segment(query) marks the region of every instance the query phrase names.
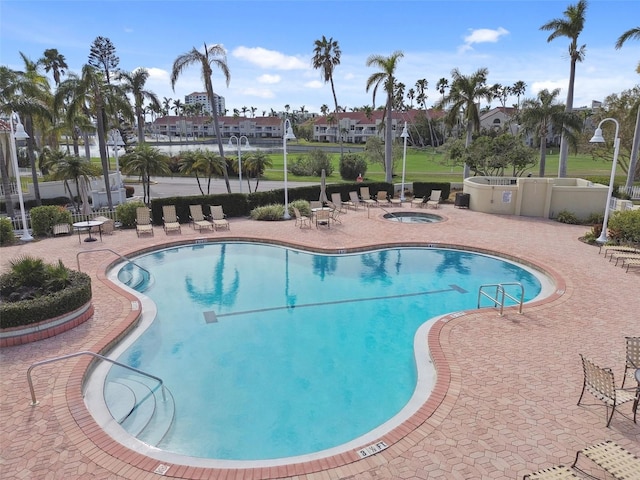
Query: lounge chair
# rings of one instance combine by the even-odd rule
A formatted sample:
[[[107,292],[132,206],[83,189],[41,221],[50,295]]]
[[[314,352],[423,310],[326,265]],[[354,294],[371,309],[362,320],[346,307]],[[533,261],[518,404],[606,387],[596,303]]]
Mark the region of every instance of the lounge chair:
[[[560,466],[556,466],[544,469],[528,474],[524,475],[523,480],[557,480],[576,479],[580,478],[571,470],[563,465],[558,465]]]
[[[628,273],[630,267],[640,267],[640,259],[623,259],[623,263],[622,268],[626,267],[626,273]]]
[[[389,205],[391,204],[390,200],[388,196],[388,192],[384,190],[381,190],[377,192],[376,197],[376,201],[378,205],[383,204]]]
[[[576,466],[580,455],[581,454],[603,469],[615,479],[620,480],[640,478],[640,458],[613,442],[609,440],[578,451],[572,467],[594,478]]]
[[[297,207],[292,207],[294,214],[295,218],[295,222],[294,226],[298,226],[299,223],[301,229],[302,228],[306,225],[310,228],[311,228],[311,220],[309,217],[305,216],[302,215]]]
[[[136,207],[136,232],[138,237],[143,234],[149,234],[154,235],[153,226],[152,228],[150,213],[148,207]]]
[[[344,203],[348,208],[352,208],[355,210],[357,210],[360,203],[360,199],[359,199],[357,191],[350,191],[349,194],[349,201]]]
[[[440,190],[432,190],[432,191],[429,198],[426,203],[427,208],[431,207],[436,209],[439,208],[440,200],[441,202],[442,191]]]
[[[214,226],[212,222],[207,221],[204,216],[202,209],[202,205],[196,204],[198,205],[190,205],[190,219],[193,228],[198,230],[207,229],[212,230]]]
[[[163,227],[166,234],[172,231],[176,231],[181,234],[181,228],[178,217],[176,213],[175,205],[163,205]]]
[[[341,194],[336,192],[331,194],[331,203],[332,203],[338,208],[341,213],[343,213],[345,209],[344,207],[346,207],[345,202],[343,202],[341,198]]]
[[[611,245],[601,245],[599,249],[599,253],[604,252],[605,259],[608,254],[610,254],[617,252],[640,253],[640,249],[631,246]]]
[[[411,202],[411,206],[413,207],[417,207],[422,208],[426,205],[429,199],[429,196],[426,196],[422,197],[414,197]]]
[[[625,261],[630,260],[635,260],[640,259],[640,253],[620,252],[613,252],[610,257],[610,262],[615,257],[616,260],[615,265],[616,267],[621,260],[624,266]]]
[[[584,374],[583,388],[577,404],[579,406],[586,390],[606,405],[608,411],[611,406],[611,413],[608,417],[606,426],[609,427],[612,418],[616,408],[620,405],[635,400],[636,392],[628,390],[620,389],[616,388],[613,373],[610,369],[601,367],[595,364],[581,354]]]
[[[218,205],[211,205],[210,210],[211,214],[210,214],[214,227],[216,231],[220,228],[225,228],[230,231],[230,224],[226,219],[226,215],[224,214],[222,206]]]
[[[635,381],[635,371],[640,368],[640,337],[625,337],[626,343],[626,354],[624,375],[622,384],[622,388],[624,388],[626,379],[629,378],[633,381]]]
[[[376,205],[376,201],[372,198],[370,194],[369,187],[360,187],[360,202],[366,206],[369,207],[374,206]]]

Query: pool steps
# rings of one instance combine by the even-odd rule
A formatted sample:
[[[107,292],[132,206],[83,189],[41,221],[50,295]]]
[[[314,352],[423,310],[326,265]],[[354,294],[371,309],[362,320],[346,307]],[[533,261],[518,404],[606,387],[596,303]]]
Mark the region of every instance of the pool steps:
[[[146,444],[157,446],[164,438],[172,426],[175,416],[175,406],[173,397],[169,390],[165,388],[163,393],[162,388],[157,385],[148,385],[143,377],[126,374],[107,381],[104,392],[105,402],[113,418],[130,434]]]

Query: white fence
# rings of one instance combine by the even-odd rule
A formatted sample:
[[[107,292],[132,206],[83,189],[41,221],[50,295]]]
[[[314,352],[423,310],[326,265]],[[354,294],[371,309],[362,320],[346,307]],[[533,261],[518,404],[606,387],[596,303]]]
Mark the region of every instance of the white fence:
[[[89,220],[90,219],[97,216],[101,216],[112,219],[114,222],[118,221],[115,210],[102,209],[93,212],[89,215],[85,215],[74,213],[72,211],[72,223]],[[18,210],[15,217],[11,219],[14,231],[17,236],[21,235],[23,231],[22,218]],[[26,217],[27,227],[29,231],[32,231],[31,219],[29,214],[27,212]]]

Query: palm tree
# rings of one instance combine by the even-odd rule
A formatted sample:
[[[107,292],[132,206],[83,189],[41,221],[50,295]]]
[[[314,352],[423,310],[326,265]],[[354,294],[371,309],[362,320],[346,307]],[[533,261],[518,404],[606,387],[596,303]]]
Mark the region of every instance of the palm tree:
[[[547,138],[553,127],[569,128],[577,130],[581,128],[581,121],[575,114],[565,111],[565,106],[555,102],[560,93],[560,89],[555,89],[550,93],[546,88],[538,93],[537,98],[524,100],[522,104],[522,109],[520,119],[522,127],[522,133],[530,133],[540,141],[539,150],[540,154],[539,173],[539,177],[545,177],[545,172]]]
[[[485,99],[491,102],[492,96],[490,88],[486,86],[488,71],[486,68],[481,68],[469,76],[462,75],[457,68],[452,71],[452,81],[450,90],[436,106],[436,108],[443,108],[450,104],[450,108],[445,118],[445,122],[450,126],[454,125],[458,118],[462,110],[463,112],[463,117],[466,122],[466,134],[465,147],[469,147],[472,141],[472,136],[474,131],[479,131],[480,125],[479,108],[476,100]],[[465,163],[463,174],[463,178],[467,178],[470,172],[469,165]]]
[[[585,53],[586,45],[578,46],[578,38],[584,27],[587,4],[586,0],[579,0],[577,4],[568,6],[564,13],[565,17],[552,20],[540,27],[541,31],[542,30],[551,32],[546,42],[550,42],[559,37],[568,37],[571,41],[569,48],[570,64],[570,73],[566,104],[566,111],[570,113],[573,109],[573,104],[575,77],[576,63],[584,59]],[[567,173],[568,140],[565,133],[567,129],[563,129],[561,140],[558,178],[566,177]]]
[[[137,175],[140,177],[143,189],[143,202],[148,205],[150,202],[150,183],[152,175],[159,175],[170,174],[168,158],[157,149],[152,147],[145,143],[136,146],[132,152],[126,154],[121,157],[121,163],[122,171],[127,174]]]
[[[449,88],[449,84],[448,79],[447,79],[443,77],[439,79],[436,85],[436,88],[440,94],[444,97],[446,92],[446,89]]]
[[[57,91],[54,104],[58,106],[67,101],[67,115],[71,117],[78,114],[90,115],[96,119],[96,123],[99,149],[105,186],[109,208],[113,210],[113,206],[109,181],[109,160],[106,148],[106,133],[109,126],[108,119],[117,117],[130,120],[134,117],[127,97],[119,86],[107,84],[105,77],[102,72],[89,64],[85,64],[82,69],[81,76],[69,75],[68,79],[61,83]]]
[[[328,40],[323,34],[322,39],[314,41],[314,54],[312,60],[312,65],[314,69],[319,70],[325,83],[330,83],[333,96],[336,116],[339,111],[338,103],[334,85],[333,74],[335,67],[340,64],[341,50],[338,42],[331,37]],[[340,138],[340,158],[343,159],[343,145],[342,138]]]
[[[640,105],[636,105],[635,107],[637,111],[636,116],[636,120],[628,173],[625,187],[628,191],[633,185],[639,156],[640,144]],[[614,48],[620,49],[627,40],[631,39],[640,40],[640,26],[626,31],[619,37]],[[640,72],[640,61],[636,69],[639,74]]]
[[[139,68],[131,72],[120,72],[118,77],[122,82],[122,86],[124,91],[133,95],[134,101],[134,109],[137,125],[138,144],[144,143],[144,126],[145,122],[144,113],[144,108],[143,104],[145,100],[148,100],[153,108],[160,108],[160,103],[156,94],[144,88],[145,84],[149,77],[149,72],[144,68]]]
[[[205,195],[200,179],[200,175],[206,174],[203,161],[203,152],[201,149],[182,151],[179,154],[179,171],[188,175],[194,174],[200,191],[202,195]]]
[[[77,156],[72,156],[64,153],[58,150],[52,150],[48,153],[46,162],[49,169],[51,177],[55,180],[63,180],[65,188],[68,192],[75,209],[77,213],[80,213],[80,200],[81,196],[80,187],[80,179],[84,179],[88,186],[91,177],[95,177],[100,175],[99,167],[90,163]],[[73,181],[76,191],[75,196],[69,185],[69,180]],[[78,203],[74,200],[78,198]]]
[[[367,93],[373,85],[373,103],[375,109],[375,97],[378,88],[382,85],[387,94],[386,104],[385,137],[385,180],[388,184],[392,182],[393,157],[392,159],[393,146],[392,143],[393,139],[392,134],[392,111],[394,95],[395,77],[395,73],[399,59],[405,55],[400,51],[395,51],[388,58],[380,55],[372,55],[366,60],[366,65],[378,67],[380,71],[372,74],[367,80],[366,87]]]
[[[526,83],[523,81],[516,81],[512,87],[511,88],[511,92],[515,95],[517,96],[517,108],[519,111],[520,107],[520,96],[525,94],[526,88]]]
[[[46,73],[52,71],[54,80],[56,86],[60,85],[61,75],[65,75],[65,70],[68,69],[64,55],[60,54],[57,49],[45,49],[43,58],[38,61],[44,68]]]
[[[426,101],[428,97],[426,92],[428,85],[428,81],[425,79],[420,79],[416,81],[417,95],[417,102],[425,111],[425,115],[428,123],[431,142],[431,147],[437,147],[437,136],[434,136],[434,133],[430,116],[427,106]]]
[[[216,100],[217,96],[214,94],[211,77],[213,73],[212,66],[216,66],[223,73],[228,87],[230,80],[230,74],[226,60],[226,53],[223,47],[219,44],[208,46],[204,43],[204,53],[199,51],[194,47],[191,51],[181,55],[174,61],[171,76],[171,85],[174,90],[178,78],[185,68],[194,64],[200,65],[202,72],[202,78],[204,82],[206,91],[211,105],[214,127],[217,139],[219,154],[223,162],[223,173],[228,193],[232,193],[223,148],[218,116],[218,108]]]
[[[246,160],[243,163],[243,168],[249,189],[251,193],[250,178],[252,175],[256,182],[254,192],[257,192],[260,178],[264,173],[267,168],[272,167],[272,162],[269,157],[262,151],[256,151],[248,156]]]

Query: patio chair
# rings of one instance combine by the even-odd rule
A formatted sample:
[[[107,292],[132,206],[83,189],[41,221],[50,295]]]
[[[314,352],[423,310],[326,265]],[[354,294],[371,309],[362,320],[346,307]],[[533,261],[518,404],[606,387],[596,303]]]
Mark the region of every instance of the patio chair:
[[[316,227],[317,229],[321,225],[327,226],[327,228],[330,228],[331,215],[331,211],[328,209],[323,209],[315,212],[314,219],[315,219]]]
[[[383,190],[381,190],[377,192],[376,197],[376,201],[378,205],[383,204],[389,205],[391,204],[387,191]]]
[[[555,480],[576,479],[580,478],[571,470],[563,465],[558,466],[550,467],[551,468],[542,469],[532,473],[524,475],[523,480]]]
[[[426,203],[427,208],[431,207],[436,209],[439,208],[440,200],[441,202],[442,191],[440,190],[432,190],[432,191],[429,198]]]
[[[616,408],[620,405],[635,400],[635,391],[625,390],[616,388],[613,373],[610,369],[598,366],[581,354],[584,374],[583,387],[577,405],[580,406],[585,391],[587,391],[606,405],[607,411],[611,406],[611,413],[608,417],[606,426],[609,427],[612,418]]]
[[[136,221],[135,219],[136,226],[136,232],[138,237],[143,234],[149,234],[154,235],[153,226],[152,228],[150,213],[148,207],[136,207]]]
[[[331,194],[331,203],[332,203],[339,209],[340,213],[343,213],[345,209],[344,207],[345,207],[344,203],[341,198],[341,194],[336,192]]]
[[[415,208],[415,207],[422,208],[426,205],[429,199],[429,196],[426,196],[422,197],[414,197],[411,202],[411,206]]]
[[[581,454],[603,469],[614,478],[619,480],[640,479],[640,458],[612,441],[608,440],[578,451],[572,467],[588,475],[593,478],[597,478],[584,472],[579,468],[576,465]]]
[[[311,227],[311,220],[309,217],[305,216],[302,215],[297,207],[292,207],[294,214],[295,218],[295,222],[294,226],[298,226],[299,223],[300,227],[301,228],[303,228],[306,224],[310,229]]]
[[[334,203],[333,202],[329,202],[329,207],[331,208],[330,213],[331,220],[333,220],[335,224],[336,222],[341,224],[342,223],[340,219],[338,218],[341,216],[342,212],[338,206]]]
[[[230,225],[228,221],[225,214],[224,214],[222,206],[218,205],[211,205],[210,210],[211,214],[210,214],[212,222],[216,231],[220,228],[225,228],[230,231]]]
[[[319,201],[309,201],[311,210],[323,208],[323,202]]]
[[[181,228],[178,217],[176,213],[175,205],[163,205],[163,227],[166,234],[172,231],[176,231],[181,234]]]
[[[360,202],[366,206],[369,207],[376,205],[376,201],[371,197],[369,187],[360,187]]]
[[[350,191],[349,194],[349,201],[344,203],[348,208],[352,208],[355,210],[357,210],[360,203],[360,199],[359,199],[357,191]]]
[[[101,231],[102,234],[107,234],[112,235],[115,229],[115,222],[110,218],[103,216],[97,216],[92,220],[101,221],[104,223],[99,227],[93,227],[92,230],[93,233],[98,233]]]
[[[625,337],[626,341],[626,357],[624,374],[622,384],[622,388],[624,388],[626,379],[629,378],[635,381],[635,371],[640,368],[640,337]]]
[[[189,206],[190,212],[190,220],[193,228],[199,230],[206,229],[213,230],[213,223],[205,219],[202,209],[202,205],[198,204]]]

